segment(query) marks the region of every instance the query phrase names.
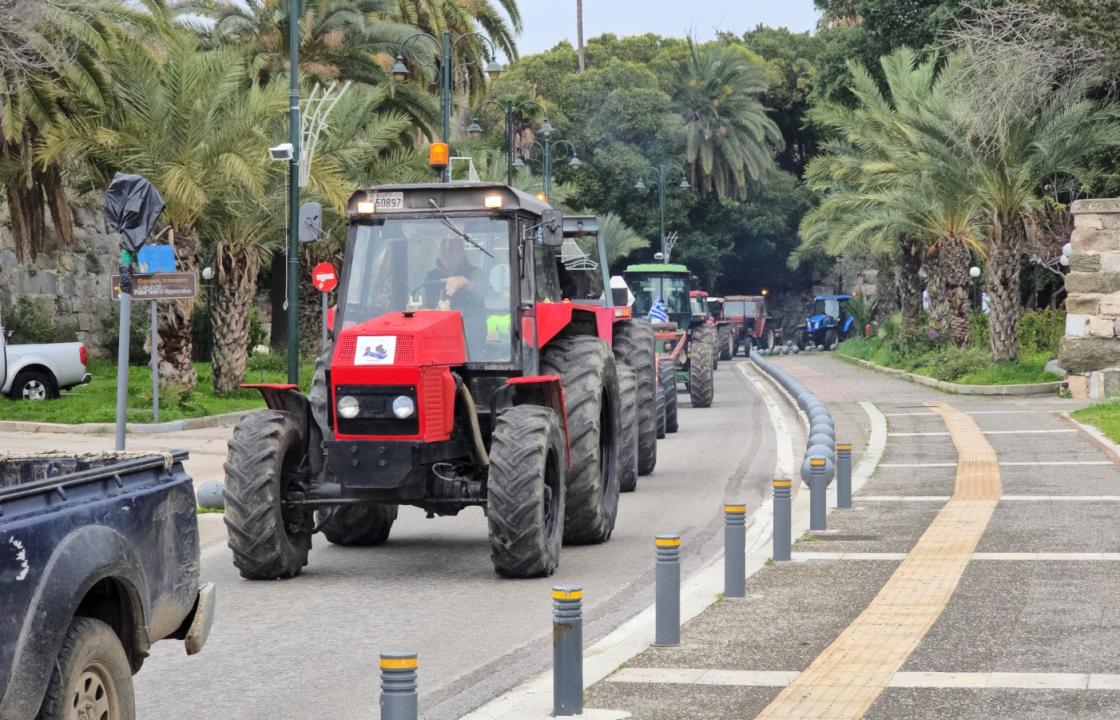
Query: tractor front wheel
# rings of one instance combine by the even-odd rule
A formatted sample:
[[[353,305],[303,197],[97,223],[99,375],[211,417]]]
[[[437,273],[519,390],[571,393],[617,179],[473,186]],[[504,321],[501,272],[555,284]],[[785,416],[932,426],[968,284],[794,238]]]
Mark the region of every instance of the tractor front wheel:
[[[726,361],[730,360],[734,357],[735,348],[733,335],[731,327],[726,325],[721,325],[717,327],[717,332],[719,343],[719,359]]]
[[[506,577],[526,578],[551,575],[558,565],[564,527],[566,450],[560,416],[552,408],[530,405],[510,407],[498,416],[493,433],[487,487],[487,514],[492,560],[496,573]]]
[[[225,521],[235,564],[243,578],[257,580],[287,578],[298,576],[307,563],[312,531],[310,514],[300,510],[283,508],[283,500],[293,492],[297,492],[307,473],[307,447],[295,418],[288,411],[264,410],[249,415],[240,422],[229,441],[229,450],[225,468]]]
[[[333,544],[344,546],[375,546],[384,543],[388,538],[398,513],[398,505],[371,505],[347,504],[316,512],[318,524],[327,540]]]
[[[838,331],[834,328],[830,328],[826,330],[824,337],[824,345],[826,350],[835,350],[839,341]]]
[[[638,421],[637,395],[638,391],[637,378],[634,369],[624,363],[619,363],[617,367],[621,405],[620,416],[621,432],[619,438],[619,492],[633,492],[636,488],[639,474]]]
[[[689,349],[691,357],[689,390],[691,402],[694,407],[703,408],[708,407],[712,404],[714,391],[713,377],[714,331],[705,326],[695,330],[689,344]]]
[[[569,336],[556,339],[543,349],[540,359],[541,373],[559,375],[563,387],[572,462],[567,474],[567,493],[565,503],[564,542],[575,544],[599,543],[608,540],[614,528],[618,505],[619,473],[620,402],[617,371],[611,351],[603,340],[589,336]]]
[[[655,336],[650,321],[642,317],[614,325],[613,350],[616,363],[624,363],[633,368],[636,374],[637,392],[636,396],[638,451],[638,474],[644,476],[652,473],[656,466],[657,454],[656,398],[655,387],[657,382],[654,353]]]
[[[659,377],[656,390],[657,438],[662,440],[666,435],[666,405],[665,388]]]
[[[660,383],[663,389],[665,406],[665,429],[667,433],[676,433],[678,429],[678,414],[677,369],[674,361],[664,358],[659,367]]]

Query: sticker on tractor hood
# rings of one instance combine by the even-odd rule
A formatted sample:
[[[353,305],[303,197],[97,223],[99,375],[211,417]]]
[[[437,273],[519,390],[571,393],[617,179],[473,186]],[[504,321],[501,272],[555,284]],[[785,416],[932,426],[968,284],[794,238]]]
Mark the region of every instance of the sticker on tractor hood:
[[[388,365],[394,363],[397,336],[358,336],[354,359],[354,365]]]

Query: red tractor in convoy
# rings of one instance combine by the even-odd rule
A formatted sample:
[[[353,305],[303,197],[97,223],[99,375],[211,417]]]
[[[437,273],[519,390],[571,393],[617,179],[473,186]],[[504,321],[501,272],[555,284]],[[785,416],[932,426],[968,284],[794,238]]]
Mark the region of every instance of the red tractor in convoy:
[[[707,311],[716,330],[717,336],[718,360],[731,360],[734,355],[734,329],[731,323],[725,316],[725,298],[707,296]]]
[[[748,296],[744,294],[724,297],[723,314],[732,327],[733,349],[732,355],[737,354],[741,347],[745,355],[749,355],[751,346],[761,349],[772,349],[781,345],[782,341],[781,325],[768,315],[765,295]]]
[[[562,258],[566,224],[560,213],[530,195],[503,185],[474,183],[383,186],[357,191],[349,201],[349,230],[335,316],[333,348],[319,361],[310,397],[293,385],[258,385],[269,408],[246,417],[234,431],[226,464],[225,517],[235,566],[249,579],[290,578],[307,564],[312,535],[320,530],[332,544],[374,546],[387,540],[400,504],[414,505],[433,515],[454,515],[471,505],[485,508],[494,570],[506,577],[549,576],[558,565],[561,543],[599,543],[609,539],[615,524],[620,486],[639,461],[629,447],[643,441],[641,414],[654,398],[641,396],[652,367],[653,338],[648,323],[620,321],[606,291],[596,299],[564,285],[572,280]]]

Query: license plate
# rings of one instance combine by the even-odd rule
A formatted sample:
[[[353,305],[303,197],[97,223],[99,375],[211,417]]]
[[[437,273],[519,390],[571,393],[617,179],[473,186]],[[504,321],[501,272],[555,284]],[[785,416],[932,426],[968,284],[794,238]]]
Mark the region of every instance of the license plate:
[[[370,200],[374,203],[375,211],[404,209],[403,192],[382,192],[380,193],[371,193]]]

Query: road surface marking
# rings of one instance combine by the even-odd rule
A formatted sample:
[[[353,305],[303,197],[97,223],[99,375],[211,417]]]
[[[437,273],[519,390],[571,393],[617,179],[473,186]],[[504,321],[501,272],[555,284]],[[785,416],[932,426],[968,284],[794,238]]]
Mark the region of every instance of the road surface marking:
[[[981,552],[971,554],[970,559],[974,561],[1100,561],[1115,562],[1120,561],[1120,553],[1073,552],[1069,553],[1053,552]],[[797,562],[834,561],[899,561],[907,558],[907,553],[893,552],[831,552],[801,551],[791,553],[792,561]]]
[[[942,417],[959,455],[954,493],[869,605],[818,657],[757,716],[759,720],[797,719],[804,720],[859,720],[873,704],[946,607],[994,511],[1002,491],[996,453],[974,421],[964,413],[943,404],[931,404],[931,408]]]
[[[888,437],[921,437],[944,436],[948,436],[951,434],[947,432],[893,432],[888,433]]]
[[[1078,495],[1008,495],[1000,496],[1000,502],[1030,502],[1034,501],[1057,502],[1120,502],[1120,495],[1104,495],[1100,496]],[[949,500],[949,496],[938,496],[934,495],[926,496],[919,495],[905,496],[889,496],[885,495],[863,496],[856,495],[855,501],[860,502],[883,503],[898,502],[945,502]]]
[[[926,688],[945,689],[960,688],[993,689],[1111,690],[1120,689],[1120,674],[1088,673],[1015,673],[993,672],[897,672],[888,681],[887,688]],[[675,684],[762,687],[787,687],[799,678],[800,673],[793,671],[754,671],[670,668],[623,668],[606,679],[611,682],[655,684]]]
[[[986,435],[1023,435],[1046,434],[1061,434],[1076,433],[1077,429],[1071,428],[1069,429],[1051,429],[1029,430],[982,430]]]
[[[1015,461],[999,462],[1000,467],[1035,466],[1108,466],[1114,464],[1110,461],[1068,461]],[[878,467],[887,468],[947,468],[956,467],[956,463],[881,463]]]
[[[879,467],[886,468],[955,468],[957,463],[881,463]]]

